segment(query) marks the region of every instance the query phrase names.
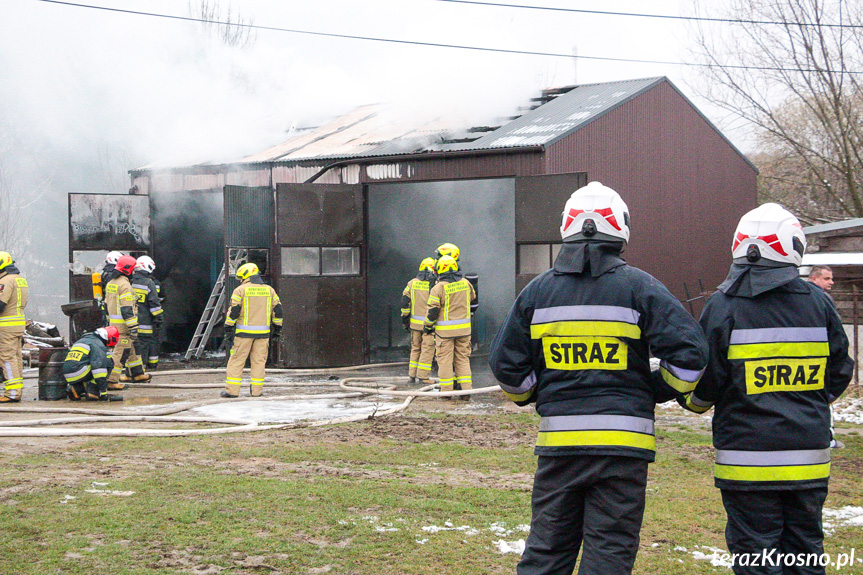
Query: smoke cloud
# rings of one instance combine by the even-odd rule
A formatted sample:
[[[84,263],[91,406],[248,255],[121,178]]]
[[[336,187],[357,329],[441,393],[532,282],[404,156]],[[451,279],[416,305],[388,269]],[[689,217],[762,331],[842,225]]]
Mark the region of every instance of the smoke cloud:
[[[258,30],[251,45],[235,48],[222,42],[213,28],[196,23],[23,0],[5,5],[0,24],[0,213],[13,223],[14,237],[1,237],[31,281],[32,316],[66,326],[58,304],[67,302],[67,193],[125,193],[129,187],[128,170],[151,164],[167,166],[230,161],[280,142],[292,128],[310,127],[365,103],[397,102],[403,117],[428,120],[446,115],[474,125],[492,123],[510,114],[544,87],[675,73],[667,68],[584,61],[575,66],[571,60],[363,41]],[[427,1],[407,3],[399,0],[292,2],[238,0],[230,7],[258,25],[370,37],[399,38],[413,41],[570,53],[577,44],[579,53],[642,58],[649,44],[656,59],[677,60],[674,49],[656,39],[674,37],[655,23],[645,31],[645,21],[596,19],[591,17]],[[129,0],[122,9],[188,16],[196,9],[170,0]],[[651,11],[676,13],[678,3],[668,0],[651,4]],[[636,11],[642,4],[631,1],[610,2],[603,8]]]

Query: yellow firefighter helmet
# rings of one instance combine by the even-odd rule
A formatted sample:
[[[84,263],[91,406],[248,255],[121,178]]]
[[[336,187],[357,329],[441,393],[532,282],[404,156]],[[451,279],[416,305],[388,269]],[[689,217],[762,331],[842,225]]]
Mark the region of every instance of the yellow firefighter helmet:
[[[451,243],[444,243],[437,248],[436,253],[439,258],[442,256],[451,256],[454,260],[458,261],[460,256],[460,252],[459,247]]]
[[[437,264],[437,272],[439,275],[445,273],[458,271],[458,264],[456,260],[451,256],[446,255],[438,259]]]
[[[259,274],[259,269],[257,265],[253,263],[246,263],[239,267],[237,271],[236,275],[238,279],[243,280],[247,279],[252,276]]]
[[[431,257],[427,257],[420,262],[419,268],[419,272],[427,269],[433,272],[435,271],[437,260]]]
[[[1,271],[10,265],[14,263],[11,255],[7,252],[0,252],[0,271]]]

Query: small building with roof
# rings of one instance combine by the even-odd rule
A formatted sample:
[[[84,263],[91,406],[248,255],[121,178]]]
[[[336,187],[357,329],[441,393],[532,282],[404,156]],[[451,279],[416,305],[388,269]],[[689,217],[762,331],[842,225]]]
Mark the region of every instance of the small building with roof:
[[[475,339],[480,350],[491,340],[521,287],[551,266],[560,245],[560,213],[569,194],[594,179],[618,191],[631,211],[632,237],[624,255],[628,261],[661,279],[680,300],[693,299],[723,280],[730,262],[730,241],[740,215],[756,206],[756,169],[668,78],[659,77],[548,89],[520,113],[493,126],[452,127],[443,122],[393,119],[384,106],[362,106],[319,127],[294,132],[282,143],[230,163],[167,167],[154,165],[131,171],[133,193],[148,197],[153,241],[150,250],[169,295],[166,305],[169,345],[187,346],[223,262],[247,258],[257,262],[282,299],[286,319],[279,351],[280,364],[299,367],[347,365],[403,358],[407,338],[397,317],[401,292],[421,261],[444,241],[460,246],[462,270],[479,275],[480,308],[474,320]]]
[[[860,360],[860,341],[861,337],[860,325],[863,320],[863,218],[857,218],[806,227],[802,228],[807,238],[807,249],[804,255],[800,269],[801,276],[808,277],[813,266],[828,266],[833,273],[834,283],[830,293],[848,334],[852,347],[852,356],[856,358],[855,367],[855,384],[859,377],[856,367]]]

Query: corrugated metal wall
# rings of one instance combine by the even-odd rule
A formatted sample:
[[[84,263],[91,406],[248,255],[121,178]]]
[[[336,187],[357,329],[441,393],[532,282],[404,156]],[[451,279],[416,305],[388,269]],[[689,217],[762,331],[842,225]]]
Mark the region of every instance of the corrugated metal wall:
[[[270,248],[273,243],[274,215],[274,191],[270,188],[255,188],[227,185],[224,189],[225,243],[227,247]]]
[[[740,216],[756,206],[756,171],[669,83],[664,82],[550,147],[547,156],[548,173],[586,171],[589,181],[597,180],[617,190],[628,204],[632,218],[632,238],[625,254],[628,261],[659,278],[680,298],[686,297],[685,283],[691,295],[698,291],[699,279],[707,289],[713,289],[726,275],[731,262],[730,251],[732,235]]]

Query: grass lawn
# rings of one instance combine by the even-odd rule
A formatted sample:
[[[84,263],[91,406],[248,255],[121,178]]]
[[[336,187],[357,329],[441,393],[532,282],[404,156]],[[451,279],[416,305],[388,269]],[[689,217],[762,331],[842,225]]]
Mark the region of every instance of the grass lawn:
[[[538,418],[530,412],[477,415],[423,411],[421,406],[398,416],[339,426],[185,438],[7,439],[0,469],[0,574],[128,574],[151,573],[240,574],[465,574],[514,573],[519,553],[506,552],[525,538],[530,518],[530,489],[536,461],[532,453]],[[724,515],[718,491],[713,486],[709,429],[697,418],[689,420],[684,416],[658,426],[659,459],[651,467],[641,549],[634,572],[644,574],[731,573],[728,569],[699,558],[725,548]],[[833,477],[827,507],[863,506],[863,437],[850,433],[843,437],[848,448],[834,452]],[[863,558],[863,526],[833,521],[825,546],[831,554],[856,548]]]

